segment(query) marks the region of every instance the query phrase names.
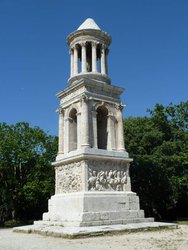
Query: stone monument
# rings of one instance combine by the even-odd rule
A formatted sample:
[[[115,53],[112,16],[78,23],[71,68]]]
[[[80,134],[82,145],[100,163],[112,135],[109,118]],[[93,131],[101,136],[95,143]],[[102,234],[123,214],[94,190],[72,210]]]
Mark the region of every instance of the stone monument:
[[[56,160],[53,164],[55,168],[55,194],[49,201],[49,211],[43,214],[43,222],[47,221],[53,223],[57,222],[65,226],[90,226],[153,221],[153,218],[144,218],[144,210],[140,210],[139,203],[139,198],[135,193],[131,191],[131,183],[129,174],[129,170],[131,159],[126,151],[124,144],[124,136],[122,114],[123,106],[120,99],[123,89],[111,84],[111,80],[108,74],[108,69],[107,60],[111,38],[109,34],[101,30],[93,19],[88,18],[79,28],[68,36],[67,41],[70,48],[70,77],[68,81],[69,86],[64,90],[58,93],[57,96],[60,100],[59,115],[59,145],[58,154]]]
[[[120,99],[123,89],[115,86],[111,84],[111,80],[108,74],[107,59],[111,37],[107,33],[102,31],[93,19],[89,18],[75,31],[68,36],[67,41],[70,48],[70,77],[68,81],[69,86],[64,90],[58,93],[57,96],[60,100],[59,115],[59,145],[58,154],[56,160],[53,164],[55,168],[55,195],[51,197],[48,203],[48,212],[43,214],[43,219],[40,221],[35,221],[33,225],[14,228],[14,232],[37,233],[45,235],[64,237],[77,237],[94,235],[117,231],[127,231],[154,228],[177,228],[176,224],[153,222],[154,218],[144,218],[144,211],[140,209],[139,202],[139,198],[135,193],[131,191],[131,183],[129,173],[129,168],[132,161],[125,149],[124,144],[124,137],[122,115],[123,106]]]

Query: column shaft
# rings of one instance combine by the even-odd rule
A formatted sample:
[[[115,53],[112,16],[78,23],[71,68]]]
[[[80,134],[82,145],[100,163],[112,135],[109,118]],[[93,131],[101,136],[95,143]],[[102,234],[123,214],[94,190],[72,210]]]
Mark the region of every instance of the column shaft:
[[[125,151],[124,140],[124,134],[123,123],[122,112],[122,108],[120,108],[122,107],[118,108],[117,115],[117,123],[118,121],[117,128],[117,138],[118,136],[117,140],[118,146],[117,144],[117,149],[121,151]]]
[[[115,129],[114,116],[112,115],[108,115],[107,126],[108,137],[107,140],[108,138],[107,143],[107,149],[110,150],[114,150],[115,148]]]
[[[77,75],[78,73],[78,53],[76,45],[74,48],[74,75]]]
[[[94,41],[92,44],[92,72],[97,72],[97,50],[96,52],[97,48],[97,45]]]
[[[108,76],[108,65],[107,60],[108,54],[108,50],[107,48],[105,55],[105,65],[106,73]]]
[[[108,114],[107,125],[107,150],[111,150],[112,149],[111,142],[111,138],[112,140],[111,135],[111,119],[109,115]]]
[[[70,76],[71,78],[74,74],[74,54],[72,49],[70,49],[71,61],[71,66],[70,64],[71,67]]]
[[[81,112],[77,113],[77,149],[80,149],[81,145],[81,125],[82,127],[81,120],[81,113],[79,113]]]
[[[98,148],[97,132],[97,112],[95,111],[92,112],[92,117],[93,131],[93,148]]]
[[[60,109],[59,112],[59,133],[58,148],[58,154],[63,154],[64,152],[64,117],[63,110]]]
[[[69,118],[65,118],[67,119],[64,119],[65,124],[64,125],[64,136],[65,134],[64,141],[64,153],[68,153],[69,151]]]
[[[84,147],[88,147],[90,146],[89,141],[89,122],[88,105],[89,104],[87,98],[88,97],[84,97],[82,100],[82,145],[80,146]]]
[[[102,44],[101,51],[101,74],[106,74],[105,58],[105,48]]]
[[[83,43],[81,48],[83,49],[81,49],[82,55],[82,72],[86,72],[86,45],[87,44]]]

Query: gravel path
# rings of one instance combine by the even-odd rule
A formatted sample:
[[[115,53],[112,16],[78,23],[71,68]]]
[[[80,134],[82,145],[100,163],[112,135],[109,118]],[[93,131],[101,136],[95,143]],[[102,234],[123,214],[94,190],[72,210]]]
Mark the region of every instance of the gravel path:
[[[12,229],[0,229],[0,250],[76,250],[104,250],[108,249],[119,250],[146,250],[148,249],[153,250],[157,249],[166,250],[188,250],[188,225],[180,225],[179,229],[148,232],[127,233],[118,235],[110,236],[104,236],[71,240],[67,239],[48,237],[35,234],[25,234],[12,232]]]

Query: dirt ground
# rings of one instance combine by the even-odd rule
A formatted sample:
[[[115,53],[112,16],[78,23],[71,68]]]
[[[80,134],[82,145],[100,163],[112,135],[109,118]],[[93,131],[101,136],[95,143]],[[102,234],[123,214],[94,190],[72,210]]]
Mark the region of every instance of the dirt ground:
[[[157,249],[168,250],[188,250],[188,225],[180,225],[178,229],[174,229],[155,231],[147,231],[131,233],[125,233],[117,235],[111,235],[88,238],[78,239],[68,239],[48,237],[35,234],[25,234],[12,232],[12,229],[0,229],[0,250],[81,250],[79,249],[88,250],[104,250],[108,249],[119,250],[134,250],[146,250],[148,249],[153,250]]]

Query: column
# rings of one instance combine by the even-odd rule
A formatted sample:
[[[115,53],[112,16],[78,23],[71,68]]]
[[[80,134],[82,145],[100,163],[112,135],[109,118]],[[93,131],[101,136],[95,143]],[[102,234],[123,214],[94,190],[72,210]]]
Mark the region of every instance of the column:
[[[81,50],[82,56],[81,54],[82,60],[82,72],[86,72],[86,44],[84,43],[81,44],[82,48],[81,46]]]
[[[80,112],[76,114],[77,116],[77,149],[80,149],[81,147],[81,131],[82,129],[81,124],[82,126],[81,121],[81,112]]]
[[[114,120],[115,120],[113,115],[111,114],[108,115],[107,126],[108,137],[107,140],[107,149],[110,150],[115,150],[115,125]]]
[[[109,51],[107,47],[105,54],[105,60],[106,72],[107,76],[108,74],[108,66],[107,59]]]
[[[64,135],[65,133],[64,142],[64,153],[68,153],[69,151],[69,119],[67,116],[64,120],[65,124],[64,125]]]
[[[122,105],[118,105],[117,110],[117,138],[118,136],[117,141],[117,149],[121,151],[125,151],[124,140],[124,136],[123,121],[122,115],[123,107]]]
[[[98,148],[97,133],[97,112],[96,111],[92,111],[92,117],[93,131],[93,148]]]
[[[106,74],[105,58],[105,45],[102,45],[101,48],[101,74]]]
[[[74,53],[73,49],[70,49],[71,61],[71,63],[70,68],[71,66],[70,71],[71,69],[70,73],[70,77],[73,77],[74,73],[74,55],[73,51]]]
[[[97,43],[96,42],[92,42],[92,72],[97,72]]]
[[[85,95],[82,99],[82,145],[80,146],[85,147],[90,147],[89,140],[89,121],[88,104],[89,104],[88,101],[88,97],[86,96]]]
[[[74,51],[74,75],[77,75],[78,73],[78,54],[77,47],[75,44]]]
[[[59,111],[59,132],[58,147],[58,154],[63,154],[64,152],[64,112],[62,108],[59,108],[58,113]]]

